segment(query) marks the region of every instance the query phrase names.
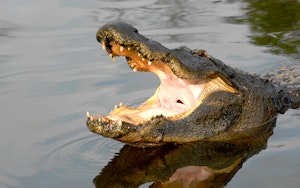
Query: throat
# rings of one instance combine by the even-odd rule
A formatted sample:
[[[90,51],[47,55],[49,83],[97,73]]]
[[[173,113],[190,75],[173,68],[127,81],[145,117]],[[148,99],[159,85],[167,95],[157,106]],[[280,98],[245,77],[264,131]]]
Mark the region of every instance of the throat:
[[[165,109],[167,111],[173,111],[175,112],[171,114],[177,113],[175,114],[183,113],[192,108],[197,104],[200,95],[202,90],[203,90],[202,84],[197,83],[197,85],[192,85],[187,82],[188,81],[175,77],[177,78],[172,78],[172,76],[168,76],[167,79],[161,79],[161,83],[158,89],[159,89],[158,93],[157,102],[158,106]]]

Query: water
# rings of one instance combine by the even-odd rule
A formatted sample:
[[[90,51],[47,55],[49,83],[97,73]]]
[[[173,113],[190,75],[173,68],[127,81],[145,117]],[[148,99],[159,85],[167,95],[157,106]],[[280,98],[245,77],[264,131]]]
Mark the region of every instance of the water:
[[[121,20],[132,24],[138,28],[141,33],[160,42],[170,48],[186,45],[191,48],[201,48],[230,65],[249,72],[264,73],[280,64],[299,63],[299,1],[289,1],[283,5],[278,2],[261,4],[250,1],[173,1],[169,0],[119,1],[95,1],[63,0],[41,1],[28,0],[24,1],[10,0],[1,0],[0,5],[0,115],[1,119],[0,138],[1,159],[0,164],[0,187],[32,187],[93,187],[93,179],[120,151],[124,144],[89,133],[85,125],[85,111],[107,114],[113,106],[121,101],[125,104],[133,104],[142,101],[153,92],[159,81],[153,74],[132,73],[122,58],[117,59],[117,63],[113,63],[95,39],[95,33],[100,26],[110,21]],[[299,187],[300,165],[299,110],[290,110],[284,115],[279,116],[273,136],[269,139],[267,148],[248,160],[228,184],[227,187]],[[146,183],[141,187],[149,187],[150,183]]]

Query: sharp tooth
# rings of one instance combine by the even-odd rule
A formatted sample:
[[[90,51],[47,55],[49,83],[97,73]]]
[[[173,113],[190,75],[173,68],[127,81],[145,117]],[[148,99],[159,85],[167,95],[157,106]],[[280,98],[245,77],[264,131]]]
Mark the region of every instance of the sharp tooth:
[[[127,48],[128,52],[131,48],[129,47]]]
[[[115,104],[114,108],[118,108],[117,104],[116,106]]]
[[[109,55],[113,62],[115,61],[116,57],[112,55],[112,53],[109,54]]]
[[[152,63],[149,59],[148,62],[149,67]]]
[[[90,116],[90,120],[93,121],[94,120],[93,116]]]
[[[122,46],[120,46],[120,51],[121,53],[124,49],[124,47]]]
[[[143,61],[146,59],[142,58],[142,62]]]
[[[89,118],[92,116],[90,114],[87,110],[86,115],[86,117]]]
[[[142,55],[139,53],[136,54],[140,57]]]
[[[103,40],[102,45],[103,50],[107,49],[106,48],[105,42]]]
[[[137,69],[135,68],[132,69],[134,70],[132,71],[137,72]]]
[[[119,105],[120,107],[124,105],[123,104],[121,101]]]
[[[117,122],[118,126],[122,126],[122,120],[118,120]]]

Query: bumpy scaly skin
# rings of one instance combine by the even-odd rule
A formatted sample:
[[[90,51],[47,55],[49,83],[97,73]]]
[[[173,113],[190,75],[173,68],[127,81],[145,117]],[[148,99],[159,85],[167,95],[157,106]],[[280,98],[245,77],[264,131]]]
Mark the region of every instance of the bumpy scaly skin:
[[[165,63],[177,77],[196,81],[211,78],[220,78],[237,92],[233,93],[221,91],[212,93],[203,100],[202,104],[189,115],[179,120],[173,121],[163,116],[152,117],[149,121],[137,125],[133,125],[124,121],[110,119],[106,117],[94,117],[87,114],[87,126],[92,132],[136,146],[144,147],[149,146],[156,146],[171,142],[178,143],[183,143],[200,140],[229,140],[252,137],[262,132],[270,131],[271,127],[267,126],[269,122],[275,120],[278,113],[283,113],[290,108],[299,108],[300,102],[300,89],[288,89],[282,86],[275,86],[268,80],[239,71],[228,66],[219,60],[209,55],[204,50],[191,50],[186,47],[174,49],[169,49],[156,42],[145,37],[139,34],[135,28],[125,23],[113,23],[103,26],[97,33],[97,40],[103,44],[109,45],[109,42],[113,41],[125,48],[132,49],[145,59],[147,59],[149,64],[154,61],[159,61]],[[110,54],[109,48],[107,49]]]

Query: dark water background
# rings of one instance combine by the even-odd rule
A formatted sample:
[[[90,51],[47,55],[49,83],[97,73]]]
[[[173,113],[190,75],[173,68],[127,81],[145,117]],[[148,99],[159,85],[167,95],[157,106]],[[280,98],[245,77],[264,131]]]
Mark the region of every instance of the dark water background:
[[[191,48],[201,48],[230,65],[248,72],[263,74],[282,64],[299,64],[300,12],[300,1],[256,1],[252,0],[244,1],[227,0],[215,1],[206,0],[202,1],[150,0],[135,1],[57,0],[46,1],[24,0],[1,0],[0,5],[0,133],[0,187],[32,188],[45,187],[93,187],[93,179],[122,148],[121,143],[90,133],[85,125],[85,113],[87,109],[93,113],[108,113],[113,106],[121,101],[125,104],[131,104],[142,101],[154,92],[159,80],[154,75],[145,73],[133,73],[122,58],[117,59],[117,63],[113,63],[95,39],[95,33],[100,26],[110,21],[121,20],[132,24],[138,28],[141,33],[171,48],[185,45]],[[228,184],[227,187],[235,188],[242,187],[300,187],[300,110],[290,110],[285,114],[279,116],[273,136],[269,139],[267,148],[248,160]],[[145,183],[142,187],[149,187]]]

